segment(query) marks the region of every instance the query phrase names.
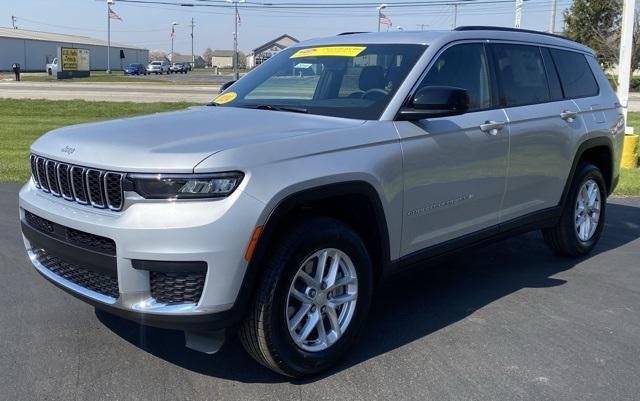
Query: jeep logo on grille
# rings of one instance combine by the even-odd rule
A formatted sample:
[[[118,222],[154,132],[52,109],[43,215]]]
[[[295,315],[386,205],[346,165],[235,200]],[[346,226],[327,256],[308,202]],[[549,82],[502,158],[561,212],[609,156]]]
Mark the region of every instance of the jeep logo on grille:
[[[61,149],[61,152],[66,153],[70,155],[75,152],[75,148],[69,146],[65,146],[65,147]]]

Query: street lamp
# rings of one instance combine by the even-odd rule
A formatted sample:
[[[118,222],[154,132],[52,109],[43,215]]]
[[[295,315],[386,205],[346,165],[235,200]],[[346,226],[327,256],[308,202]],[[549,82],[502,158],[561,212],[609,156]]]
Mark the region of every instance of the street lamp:
[[[174,61],[174,48],[175,30],[175,26],[180,24],[176,22],[173,22],[172,24],[171,39],[171,62],[173,65]]]
[[[377,7],[378,13],[378,27],[377,31],[380,32],[380,21],[382,17],[382,12],[380,12],[388,6],[385,4],[381,4],[381,5]]]

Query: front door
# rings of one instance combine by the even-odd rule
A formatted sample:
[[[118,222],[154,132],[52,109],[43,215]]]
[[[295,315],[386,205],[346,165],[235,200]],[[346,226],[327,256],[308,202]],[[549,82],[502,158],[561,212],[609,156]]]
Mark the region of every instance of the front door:
[[[440,243],[488,228],[497,226],[506,180],[509,134],[504,111],[493,107],[492,88],[486,51],[483,43],[461,43],[447,48],[440,54],[416,89],[431,85],[442,85],[459,87],[467,90],[470,100],[469,112],[458,116],[427,119],[415,122],[397,121],[396,126],[400,136],[404,162],[404,205],[401,256],[404,256]]]

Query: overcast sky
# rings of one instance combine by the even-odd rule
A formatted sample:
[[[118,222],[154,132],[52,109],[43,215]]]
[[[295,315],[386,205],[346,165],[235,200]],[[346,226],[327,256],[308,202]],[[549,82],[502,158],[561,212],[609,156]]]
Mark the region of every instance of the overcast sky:
[[[153,50],[160,49],[168,51],[171,45],[170,35],[171,23],[175,21],[180,24],[176,28],[175,51],[184,54],[191,54],[190,26],[191,18],[195,18],[195,53],[200,54],[208,47],[215,49],[231,49],[234,18],[232,8],[192,7],[177,7],[165,5],[145,5],[120,2],[116,2],[113,9],[124,21],[112,20],[112,41],[139,46]],[[240,6],[239,49],[248,53],[254,48],[282,34],[286,33],[300,40],[331,35],[346,31],[375,31],[377,27],[377,11],[374,6],[355,10],[336,9],[328,5],[320,9],[247,9]],[[106,0],[1,0],[3,4],[0,10],[0,26],[11,26],[11,15],[16,16],[18,28],[42,31],[75,34],[103,39],[107,38]],[[425,24],[424,29],[451,29],[453,17],[453,5],[438,5],[433,7],[407,8],[390,7],[383,11],[392,21],[394,29],[399,26],[406,30],[423,29],[419,24]],[[457,25],[485,25],[514,26],[515,2],[497,2],[490,4],[466,4],[458,6]],[[550,18],[551,0],[529,0],[524,2],[522,28],[542,30],[548,30]],[[556,30],[562,29],[562,11],[571,4],[571,0],[558,0]],[[314,3],[340,3],[335,0],[308,0]],[[194,0],[162,0],[168,2],[191,2]],[[362,2],[366,0],[344,0],[350,3]],[[270,0],[274,5],[286,0]],[[389,4],[400,0],[388,0]]]

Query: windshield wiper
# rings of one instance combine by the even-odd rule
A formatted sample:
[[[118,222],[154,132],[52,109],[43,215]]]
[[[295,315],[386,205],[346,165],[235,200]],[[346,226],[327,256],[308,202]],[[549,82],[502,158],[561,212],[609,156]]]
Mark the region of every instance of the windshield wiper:
[[[306,108],[291,106],[280,105],[264,104],[256,104],[252,105],[243,105],[238,107],[252,108],[257,109],[277,111],[284,111],[300,113],[308,113],[308,110]]]

